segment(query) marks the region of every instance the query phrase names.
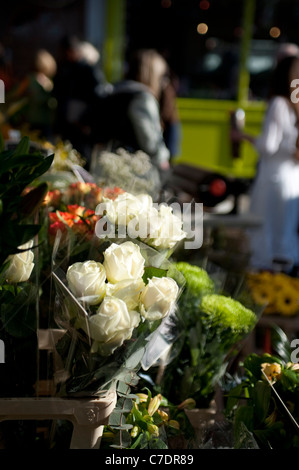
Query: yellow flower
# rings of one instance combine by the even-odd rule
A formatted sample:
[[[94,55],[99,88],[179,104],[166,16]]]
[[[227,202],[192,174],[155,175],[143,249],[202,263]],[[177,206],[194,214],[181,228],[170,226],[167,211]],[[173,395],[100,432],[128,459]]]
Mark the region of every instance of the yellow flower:
[[[166,422],[167,422],[169,418],[168,414],[164,411],[160,410],[157,410],[157,412],[160,416],[163,421]]]
[[[139,398],[139,403],[142,403],[147,401],[148,399],[148,395],[147,395],[143,393],[136,393],[136,394]]]
[[[151,423],[150,422],[147,426],[147,429],[151,435],[153,435],[157,437],[159,436],[159,430],[158,426],[155,425]]]
[[[298,293],[290,286],[286,285],[285,287],[277,292],[277,300],[276,298],[277,311],[283,315],[290,316],[294,315],[298,312],[299,306],[299,302]]]
[[[143,418],[144,421],[149,423],[153,423],[153,419],[152,416],[151,417],[148,413],[147,415],[144,415]]]
[[[286,366],[286,368],[294,371],[299,372],[299,363],[296,363],[288,362]]]
[[[299,279],[297,278],[290,277],[290,282],[289,280],[290,285],[298,291],[299,289]]]
[[[253,290],[252,291],[253,297],[256,302],[263,305],[267,304],[273,300],[273,293],[274,295],[273,289],[270,284],[265,283],[265,284],[255,286]]]
[[[159,394],[152,398],[149,404],[148,411],[149,415],[152,416],[158,409],[161,403],[162,399],[162,396],[163,395]]]
[[[275,381],[280,378],[281,374],[281,368],[280,364],[276,363],[262,363],[261,366],[261,368],[264,373],[271,382],[274,381]]]
[[[196,401],[192,398],[187,398],[176,407],[179,409],[190,409],[188,410],[195,408],[196,404]]]
[[[178,421],[174,420],[170,420],[168,423],[168,425],[178,430],[180,429],[180,426]]]
[[[135,436],[136,438],[139,432],[139,428],[138,426],[134,426],[132,429],[130,435],[131,433],[131,437],[135,438]]]

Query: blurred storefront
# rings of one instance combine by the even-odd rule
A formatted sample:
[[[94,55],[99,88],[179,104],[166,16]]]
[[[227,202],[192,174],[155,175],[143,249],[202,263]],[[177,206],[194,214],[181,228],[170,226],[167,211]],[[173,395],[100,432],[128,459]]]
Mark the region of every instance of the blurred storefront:
[[[178,104],[182,125],[183,138],[181,152],[175,160],[179,174],[186,174],[187,179],[195,178],[195,187],[206,172],[210,184],[210,173],[223,176],[226,184],[235,183],[235,191],[246,189],[256,172],[257,155],[250,144],[244,142],[238,148],[231,142],[230,135],[232,120],[240,119],[239,125],[243,125],[248,133],[255,135],[259,133],[265,109],[265,103],[268,96],[271,73],[276,63],[278,51],[282,44],[299,42],[297,28],[299,13],[299,2],[295,0],[166,0],[126,0],[126,52],[137,47],[155,47],[165,54],[172,68],[179,78]]]
[[[121,78],[125,69],[127,56],[134,48],[147,47],[155,48],[165,55],[172,70],[178,79],[178,104],[182,127],[182,142],[180,154],[175,158],[175,164],[214,172],[228,177],[249,180],[255,176],[257,155],[247,142],[236,149],[229,138],[233,112],[241,108],[244,112],[246,130],[253,135],[259,132],[265,108],[270,75],[276,61],[277,50],[283,42],[298,42],[297,27],[299,16],[299,0],[64,0],[31,0],[27,2],[12,0],[2,6],[0,42],[5,46],[8,58],[12,61],[15,75],[22,76],[30,65],[33,50],[38,47],[48,48],[54,55],[58,54],[60,39],[67,34],[76,34],[95,45],[101,52],[101,65],[108,81],[114,82]]]

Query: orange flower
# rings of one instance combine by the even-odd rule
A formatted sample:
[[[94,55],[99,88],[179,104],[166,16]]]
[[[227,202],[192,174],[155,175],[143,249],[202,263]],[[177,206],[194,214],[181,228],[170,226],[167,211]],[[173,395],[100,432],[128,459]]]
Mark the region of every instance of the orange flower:
[[[117,196],[125,192],[125,191],[118,187],[113,187],[115,188],[105,188],[104,191],[104,197],[109,198],[113,200],[117,198]]]
[[[44,201],[44,205],[57,207],[60,202],[62,196],[61,192],[57,189],[53,189],[55,190],[48,191],[45,197]]]

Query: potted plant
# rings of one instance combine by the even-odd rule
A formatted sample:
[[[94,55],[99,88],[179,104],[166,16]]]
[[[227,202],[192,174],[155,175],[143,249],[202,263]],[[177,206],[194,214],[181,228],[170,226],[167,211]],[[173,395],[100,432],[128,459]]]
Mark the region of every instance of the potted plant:
[[[272,342],[274,353],[265,353],[260,355],[253,353],[248,355],[243,362],[243,375],[227,394],[226,414],[233,424],[234,434],[234,448],[253,448],[282,450],[299,448],[299,364],[292,362],[291,357],[290,341],[282,330],[276,326],[272,327]]]

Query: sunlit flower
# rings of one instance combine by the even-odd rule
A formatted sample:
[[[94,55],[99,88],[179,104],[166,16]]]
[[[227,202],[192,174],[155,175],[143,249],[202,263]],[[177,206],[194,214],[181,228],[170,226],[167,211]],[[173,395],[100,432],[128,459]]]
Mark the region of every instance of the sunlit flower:
[[[168,425],[178,430],[180,429],[180,425],[178,421],[176,420],[169,420]]]
[[[280,378],[281,374],[281,365],[277,363],[262,363],[261,366],[262,372],[266,375],[270,382],[273,382]]]
[[[34,255],[33,251],[29,249],[34,245],[32,240],[25,244],[18,247],[21,250],[27,250],[25,251],[11,255],[6,260],[9,261],[9,265],[5,272],[5,277],[8,282],[16,283],[23,282],[27,281],[30,277],[31,274],[34,267]]]
[[[159,429],[157,425],[150,423],[148,423],[147,428],[148,432],[152,435],[156,437],[160,436],[159,435]]]
[[[192,398],[187,398],[176,407],[179,409],[194,409],[196,405],[196,401]]]
[[[162,401],[162,396],[163,395],[159,394],[157,395],[151,399],[150,403],[148,407],[148,412],[151,417],[158,409]]]
[[[139,401],[140,403],[147,402],[148,398],[148,395],[147,395],[143,393],[137,393],[135,394],[139,397]]]

